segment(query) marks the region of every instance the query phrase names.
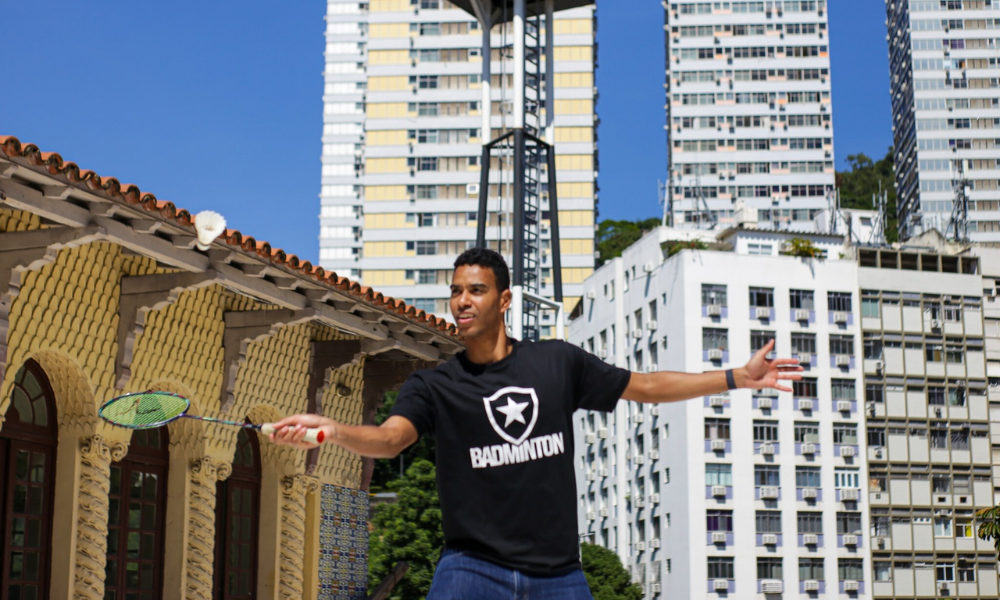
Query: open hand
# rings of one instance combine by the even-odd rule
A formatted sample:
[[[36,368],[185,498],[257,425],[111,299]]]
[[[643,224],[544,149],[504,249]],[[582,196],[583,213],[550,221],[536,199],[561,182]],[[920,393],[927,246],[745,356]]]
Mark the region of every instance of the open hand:
[[[740,387],[755,389],[773,388],[780,391],[793,392],[792,388],[782,385],[780,381],[794,381],[801,380],[803,368],[796,359],[768,359],[767,355],[773,351],[776,340],[772,339],[754,355],[744,368],[745,379]]]

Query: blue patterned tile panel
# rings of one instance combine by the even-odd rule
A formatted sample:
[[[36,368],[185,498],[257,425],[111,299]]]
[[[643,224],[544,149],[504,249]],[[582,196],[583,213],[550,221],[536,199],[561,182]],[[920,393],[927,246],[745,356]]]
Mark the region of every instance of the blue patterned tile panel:
[[[321,494],[320,548],[319,567],[319,591],[318,600],[359,600],[367,597],[368,561],[368,525],[369,507],[368,492],[324,484]]]

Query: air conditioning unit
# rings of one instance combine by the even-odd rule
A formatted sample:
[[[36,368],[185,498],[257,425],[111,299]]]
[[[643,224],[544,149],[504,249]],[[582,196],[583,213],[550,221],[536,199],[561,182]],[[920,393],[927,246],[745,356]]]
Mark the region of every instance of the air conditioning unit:
[[[657,583],[653,583],[652,585],[651,583],[651,590],[653,594],[657,594],[661,593],[661,584]]]
[[[478,195],[480,191],[480,183],[467,183],[466,186],[466,192],[468,196]]]
[[[596,473],[592,471],[588,472],[586,477],[588,481],[596,481],[597,477]]]
[[[633,329],[631,333],[631,337],[635,339],[640,339],[643,337],[643,333],[641,329]]]
[[[849,401],[842,400],[837,402],[837,408],[838,412],[845,413],[851,412],[852,407],[852,403]]]
[[[635,456],[634,461],[636,465],[640,465],[644,464],[645,460],[645,458],[642,454],[638,454],[640,455]]]
[[[592,433],[587,433],[585,436],[586,443],[591,444],[592,444],[596,442],[596,435]]]
[[[712,532],[711,539],[713,544],[725,544],[727,540],[727,536],[725,532],[716,531]]]
[[[713,408],[720,408],[725,406],[726,397],[721,395],[714,395],[709,397],[709,406]]]
[[[729,583],[727,579],[714,579],[713,582],[713,590],[728,590],[729,586]]]
[[[756,307],[755,312],[755,317],[758,319],[770,319],[770,308],[766,307]]]
[[[711,304],[706,306],[706,311],[708,316],[722,316],[722,306],[717,304]]]
[[[659,414],[659,407],[655,405],[654,405],[650,407],[650,412],[651,416],[658,416]]]
[[[798,402],[799,410],[804,411],[812,411],[814,407],[813,404],[813,400],[809,399],[800,399]]]
[[[804,500],[811,499],[816,499],[818,495],[818,489],[809,487],[807,488],[802,488],[802,497]]]
[[[609,509],[605,508],[599,510],[601,518],[607,518],[609,515]]]
[[[819,591],[820,587],[819,581],[815,580],[807,580],[803,582],[803,587],[804,591],[808,592],[812,592]]]
[[[650,461],[654,461],[659,460],[659,452],[655,450],[648,452],[648,456]]]
[[[840,451],[840,456],[843,457],[848,458],[856,456],[856,448],[853,446],[841,446]]]
[[[763,443],[760,447],[760,455],[775,455],[775,446],[771,443]]]
[[[602,427],[598,429],[597,434],[600,439],[606,439],[607,437],[607,428]]]
[[[845,546],[858,546],[858,536],[855,534],[845,534],[843,537],[843,542]]]
[[[597,356],[602,359],[606,359],[608,354],[607,350],[602,349],[597,351]]]
[[[596,513],[593,511],[591,511],[587,513],[587,520],[592,521],[596,520]]]
[[[711,451],[725,451],[726,447],[726,440],[711,440]]]
[[[656,549],[660,548],[660,542],[659,538],[652,538],[649,543],[649,547],[652,549]]]
[[[844,586],[844,590],[848,592],[857,592],[859,589],[859,582],[855,580],[848,580],[843,582]]]
[[[757,402],[758,406],[758,409],[771,409],[773,404],[772,398],[768,397],[759,397]]]
[[[944,583],[938,583],[938,593],[943,597],[950,597],[951,593],[948,584]],[[845,583],[845,591],[846,589],[846,582]]]
[[[658,371],[658,365],[654,363],[655,364],[650,364],[646,366],[643,370],[647,373],[654,373]]]
[[[761,592],[765,594],[783,594],[783,582],[779,580],[763,580],[761,583]]]
[[[638,553],[639,552],[645,551],[645,543],[643,542],[636,542],[635,545],[635,549]]]
[[[633,422],[637,424],[640,424],[644,422],[644,414],[640,412],[636,413],[633,417]]]
[[[598,476],[603,478],[608,477],[609,473],[608,469],[603,468],[598,470]]]
[[[660,495],[657,493],[655,493],[650,495],[649,500],[651,504],[655,505],[660,503]]]
[[[815,443],[802,443],[800,448],[803,455],[808,455],[816,453],[816,447]]]
[[[643,508],[645,505],[645,500],[644,498],[640,496],[635,499],[635,506],[638,508]]]
[[[806,534],[802,536],[804,545],[811,546],[818,545],[818,534]]]
[[[778,499],[780,492],[780,488],[776,486],[762,486],[760,489],[760,499]]]
[[[855,488],[847,488],[841,490],[841,501],[857,501],[859,498],[859,490]]]
[[[762,544],[765,546],[777,546],[777,534],[762,534]]]
[[[723,349],[711,349],[707,351],[708,356],[708,360],[713,361],[721,361],[723,358]]]
[[[652,321],[647,322],[645,326],[647,330],[654,331],[658,328],[658,326],[657,321],[654,320]]]
[[[848,321],[848,313],[839,311],[834,313],[834,322],[840,324],[846,324]]]
[[[646,273],[652,273],[655,269],[655,264],[652,262],[646,262],[643,266],[643,271]]]
[[[849,367],[851,363],[851,359],[850,355],[836,355],[836,365],[839,367]]]
[[[810,311],[802,309],[796,309],[794,315],[795,313],[795,320],[799,322],[805,322],[809,321],[810,317]]]
[[[881,549],[885,549],[886,541],[885,537],[876,537],[875,540],[877,547]]]
[[[875,364],[875,369],[877,374],[881,374],[884,371],[885,365],[884,361],[880,360],[878,360]]]
[[[726,496],[727,491],[726,486],[718,485],[714,485],[711,489],[712,495],[715,497],[722,497]]]
[[[811,364],[813,358],[812,354],[796,354],[796,358],[800,364],[806,365],[807,364]]]
[[[934,319],[930,321],[930,328],[933,330],[940,330],[942,327],[942,323],[940,320]]]
[[[594,290],[588,290],[586,293],[586,297],[589,299],[596,299],[596,291]]]
[[[936,417],[942,417],[943,413],[943,408],[939,406],[935,406],[937,407],[934,407],[934,412]]]

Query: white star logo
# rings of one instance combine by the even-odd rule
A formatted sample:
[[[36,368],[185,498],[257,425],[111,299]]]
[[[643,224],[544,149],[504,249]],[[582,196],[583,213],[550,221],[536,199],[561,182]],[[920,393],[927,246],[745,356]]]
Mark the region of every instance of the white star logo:
[[[506,429],[514,420],[523,424],[527,424],[522,412],[526,409],[530,402],[514,402],[510,396],[507,396],[507,406],[498,407],[496,410],[506,416],[506,420],[504,426]]]

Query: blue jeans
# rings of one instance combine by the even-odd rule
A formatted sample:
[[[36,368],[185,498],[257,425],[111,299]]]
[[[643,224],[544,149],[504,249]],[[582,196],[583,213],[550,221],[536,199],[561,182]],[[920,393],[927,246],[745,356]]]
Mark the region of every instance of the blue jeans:
[[[593,600],[582,570],[575,570],[565,574],[551,577],[533,576],[452,550],[446,550],[439,561],[427,600]]]

